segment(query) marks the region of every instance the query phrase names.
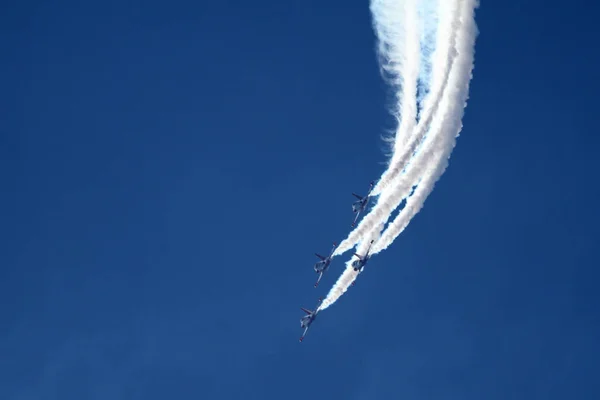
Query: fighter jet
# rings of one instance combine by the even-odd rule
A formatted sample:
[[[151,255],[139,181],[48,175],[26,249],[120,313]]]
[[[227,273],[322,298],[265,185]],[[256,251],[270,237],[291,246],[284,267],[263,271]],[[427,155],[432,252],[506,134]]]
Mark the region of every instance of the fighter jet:
[[[322,300],[322,298],[319,298],[317,305],[317,306],[314,311],[308,310],[304,308],[301,307],[301,311],[302,309],[307,315],[303,316],[300,321],[302,329],[303,328],[305,328],[304,332],[298,341],[302,342],[309,328],[312,323],[316,318],[316,316],[319,311],[318,307]]]
[[[315,289],[317,287],[323,275],[327,270],[328,269],[331,262],[332,256],[334,252],[337,245],[334,241],[333,246],[333,247],[329,256],[325,257],[316,253],[315,254],[321,261],[317,262],[314,266],[314,268],[315,272],[320,274],[318,279],[316,283],[314,285]]]
[[[360,254],[354,253],[354,255],[359,258],[358,259],[353,261],[351,265],[355,271],[360,273],[370,258],[369,252],[374,240],[371,240],[369,247],[367,250],[366,254],[363,256],[358,255]],[[356,281],[352,282],[353,287]]]
[[[352,207],[353,211],[356,215],[354,220],[352,224],[352,227],[354,227],[359,216],[361,212],[365,210],[367,205],[370,198],[370,194],[372,190],[374,185],[374,181],[371,181],[369,190],[366,196],[363,197],[354,193],[351,194],[354,196],[359,200],[352,204]]]

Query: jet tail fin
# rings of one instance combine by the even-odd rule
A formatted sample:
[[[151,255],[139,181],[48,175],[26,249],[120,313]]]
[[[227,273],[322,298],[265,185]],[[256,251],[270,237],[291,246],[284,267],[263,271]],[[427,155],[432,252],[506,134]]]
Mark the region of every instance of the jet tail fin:
[[[337,242],[336,244],[334,241],[333,246],[330,253],[329,258],[331,258],[333,254],[334,253],[337,246]]]
[[[374,241],[375,240],[371,240],[371,241],[367,250],[366,254],[368,255],[371,249],[372,245]]]
[[[373,189],[374,185],[374,183],[376,182],[372,181],[371,180],[369,189],[368,193],[370,194]]]

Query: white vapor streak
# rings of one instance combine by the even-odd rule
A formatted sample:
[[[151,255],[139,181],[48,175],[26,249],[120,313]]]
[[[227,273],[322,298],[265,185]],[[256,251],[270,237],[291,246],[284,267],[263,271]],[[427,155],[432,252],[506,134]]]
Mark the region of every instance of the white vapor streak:
[[[420,108],[423,109],[423,101],[430,89],[432,66],[432,54],[435,49],[436,37],[439,22],[438,9],[438,0],[422,0],[419,7],[419,19],[422,24],[421,29],[421,69],[419,73],[417,98]]]
[[[461,20],[462,26],[458,33],[456,50],[458,54],[457,60],[449,76],[448,93],[443,97],[440,107],[443,111],[443,117],[434,119],[431,130],[440,130],[444,139],[441,144],[435,161],[428,166],[428,172],[424,177],[413,194],[407,201],[406,205],[395,219],[385,231],[380,239],[374,246],[373,254],[385,250],[406,227],[414,216],[419,212],[428,196],[432,191],[437,180],[441,177],[448,165],[448,160],[456,143],[456,139],[462,128],[462,119],[468,98],[469,84],[472,77],[473,62],[474,58],[473,51],[477,30],[473,17],[474,9],[477,5],[476,0],[464,0],[461,12]]]
[[[406,166],[410,158],[414,153],[427,132],[431,119],[437,108],[440,97],[447,79],[447,75],[451,65],[454,54],[453,50],[456,31],[455,20],[457,16],[457,8],[456,1],[446,1],[442,0],[440,4],[439,23],[437,33],[435,50],[432,56],[432,68],[431,85],[433,89],[424,101],[422,117],[413,135],[409,136],[411,141],[397,140],[395,144],[395,151],[389,168],[385,171],[372,192],[374,196],[382,193]]]
[[[386,0],[372,0],[370,8],[373,15],[373,23],[378,39],[380,64],[386,79],[390,81],[393,88],[396,92],[396,104],[393,113],[396,117],[402,116],[394,138],[387,139],[388,141],[397,143],[411,132],[416,122],[417,110],[416,96],[420,57],[418,16],[416,0],[408,0],[401,2],[390,2]],[[395,162],[393,156],[391,163]]]
[[[446,86],[448,73],[453,59],[456,54],[453,47],[456,27],[453,23],[456,17],[454,2],[443,1],[441,6],[440,21],[437,38],[438,42],[433,57],[432,91],[425,101],[425,109],[409,145],[405,149],[399,148],[395,154],[401,153],[399,160],[393,161],[372,192],[376,194],[379,187],[386,187],[393,183],[393,187],[388,187],[380,196],[374,208],[361,220],[357,226],[337,248],[334,255],[340,255],[349,250],[366,234],[382,223],[386,222],[390,215],[409,194],[416,181],[422,175],[422,168],[418,167],[426,164],[431,155],[425,148],[421,149],[411,160],[410,159],[420,143],[422,148],[427,146],[425,141],[430,142],[435,139],[434,135],[425,136],[435,112],[437,111],[441,94]],[[407,168],[404,174],[400,173]],[[406,167],[410,160],[410,166]]]

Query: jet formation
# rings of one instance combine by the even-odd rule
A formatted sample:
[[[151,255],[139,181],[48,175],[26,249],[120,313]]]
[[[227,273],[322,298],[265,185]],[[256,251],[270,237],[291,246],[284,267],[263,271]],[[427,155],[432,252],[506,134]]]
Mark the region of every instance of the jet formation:
[[[351,194],[358,199],[352,205],[352,209],[355,216],[351,226],[355,226],[360,214],[363,213],[368,205],[375,182],[371,180],[369,190],[365,196],[361,196],[355,193]],[[330,254],[326,257],[316,253],[314,254],[321,260],[314,264],[313,269],[319,276],[314,286],[316,288],[325,272],[329,269],[337,245],[334,241]],[[301,327],[305,329],[299,341],[302,342],[310,326],[316,318],[319,311],[322,298],[320,298],[314,311],[309,310],[301,307],[305,314],[300,321]],[[366,253],[362,256],[356,253],[353,255],[358,258],[354,260],[351,264],[355,272],[361,273],[371,256],[370,250],[374,240],[372,240]],[[354,286],[355,280],[352,284]]]

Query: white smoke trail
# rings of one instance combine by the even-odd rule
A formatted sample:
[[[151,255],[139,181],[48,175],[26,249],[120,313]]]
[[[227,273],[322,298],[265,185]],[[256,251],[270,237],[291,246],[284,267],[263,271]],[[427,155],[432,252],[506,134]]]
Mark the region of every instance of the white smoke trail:
[[[422,118],[411,136],[411,141],[404,147],[397,148],[389,168],[384,173],[372,193],[375,195],[387,188],[380,196],[374,208],[362,219],[358,225],[338,247],[333,256],[340,255],[349,250],[365,235],[381,223],[385,223],[391,214],[409,194],[412,188],[423,172],[418,166],[427,164],[430,153],[421,150],[411,161],[411,158],[419,146],[426,147],[427,143],[432,141],[436,137],[426,137],[432,118],[437,110],[442,93],[446,86],[449,71],[456,54],[454,49],[455,39],[455,33],[458,26],[458,9],[455,2],[442,1],[439,16],[440,24],[438,31],[436,49],[433,56],[432,90],[424,103],[425,108]],[[393,188],[388,188],[393,182]],[[410,161],[410,168],[406,167]],[[404,169],[405,173],[400,175]]]
[[[429,44],[424,51],[429,52],[433,46],[435,49],[432,55],[432,62],[431,85],[433,89],[423,102],[423,112],[418,127],[410,137],[410,141],[401,138],[395,142],[394,155],[389,167],[383,174],[372,193],[374,196],[382,193],[406,166],[407,162],[413,155],[426,133],[432,117],[435,112],[445,84],[447,80],[447,76],[455,54],[453,50],[456,32],[458,16],[457,0],[442,0],[439,6],[439,14],[430,12],[428,17],[439,21],[435,44]],[[428,26],[432,22],[424,22],[422,26]]]
[[[421,31],[421,58],[420,62],[421,68],[419,74],[417,100],[419,104],[419,109],[423,109],[423,102],[430,90],[432,67],[432,54],[435,49],[436,37],[439,22],[438,9],[438,0],[423,0],[419,6],[419,20],[422,24]]]
[[[417,112],[417,81],[420,69],[419,65],[421,57],[419,46],[420,42],[417,4],[417,0],[406,0],[402,2],[390,2],[386,0],[372,0],[370,8],[373,15],[373,25],[378,41],[378,54],[383,76],[391,85],[396,94],[396,103],[391,113],[400,120],[394,137],[385,139],[391,143],[397,142],[408,135],[413,129],[416,122]],[[391,163],[395,162],[393,156]]]
[[[448,160],[456,143],[456,139],[462,128],[462,119],[467,101],[474,60],[474,44],[478,32],[473,17],[474,9],[478,4],[473,0],[466,0],[463,5],[461,15],[462,29],[458,32],[457,43],[457,51],[459,56],[449,78],[449,92],[442,100],[440,107],[444,112],[443,118],[435,118],[431,130],[441,130],[445,139],[441,144],[436,162],[432,163],[427,173],[413,194],[407,201],[406,205],[374,246],[373,255],[385,250],[406,227],[414,216],[419,212],[428,196],[432,191],[436,182],[445,171],[448,165]]]
[[[477,0],[463,0],[459,12],[458,17],[452,25],[456,34],[445,37],[449,41],[446,73],[439,75],[444,77],[440,89],[442,97],[437,99],[431,97],[431,103],[438,106],[428,108],[431,114],[430,121],[419,121],[418,130],[422,122],[430,128],[422,148],[412,161],[406,173],[396,180],[392,179],[394,185],[383,192],[376,206],[371,212],[361,223],[367,222],[367,217],[380,213],[379,219],[372,218],[370,229],[363,230],[362,234],[352,240],[361,241],[360,249],[374,237],[378,237],[391,213],[409,193],[411,188],[418,182],[418,187],[408,200],[405,207],[376,243],[372,251],[375,254],[387,248],[409,223],[411,219],[422,207],[426,198],[433,189],[435,183],[447,168],[449,156],[455,145],[456,138],[462,127],[462,118],[468,95],[469,83],[472,76],[474,43],[477,31],[473,16],[474,8],[478,5]],[[345,270],[325,299],[320,309],[328,308],[346,291],[357,275],[350,266],[350,259]],[[360,224],[345,241],[341,243],[336,252],[339,255],[353,246],[346,243],[345,248],[339,249],[361,228]],[[387,214],[382,213],[385,205],[389,209]],[[440,66],[434,62],[434,71]],[[442,0],[442,4],[450,4]]]

